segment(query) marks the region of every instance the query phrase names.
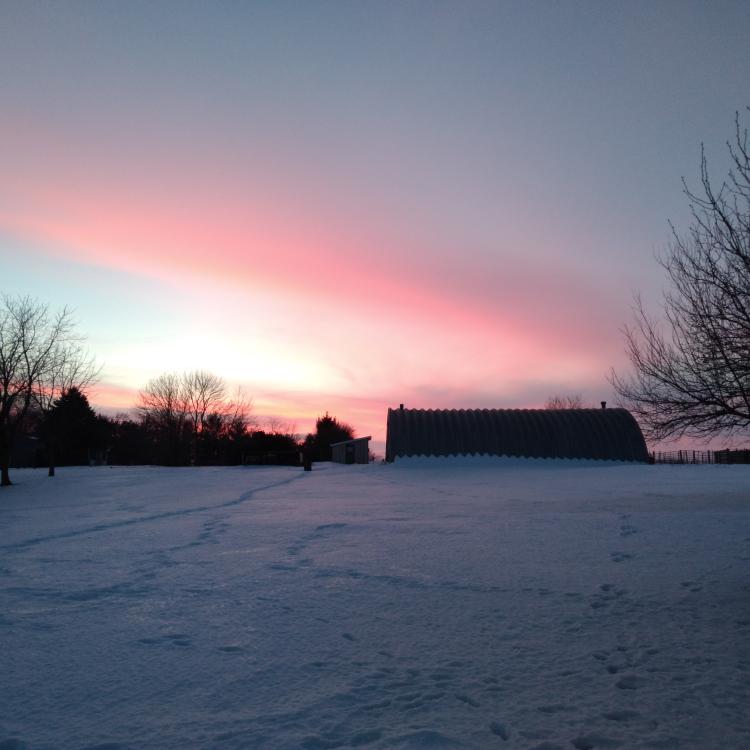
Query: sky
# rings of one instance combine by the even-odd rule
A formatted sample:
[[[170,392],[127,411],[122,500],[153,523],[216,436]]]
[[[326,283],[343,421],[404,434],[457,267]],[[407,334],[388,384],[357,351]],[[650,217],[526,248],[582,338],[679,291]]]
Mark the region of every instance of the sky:
[[[539,407],[553,394],[581,394],[587,403],[615,402],[607,374],[629,371],[622,335],[637,291],[655,312],[666,281],[654,257],[668,245],[670,219],[680,230],[690,224],[681,178],[697,182],[702,141],[717,180],[727,172],[726,142],[733,134],[735,112],[750,104],[750,4],[743,2],[228,2],[0,2],[0,290],[71,308],[103,370],[91,403],[109,413],[132,409],[139,389],[160,373],[205,368],[244,388],[258,418],[276,417],[305,433],[326,410],[383,444],[387,407],[442,408]]]

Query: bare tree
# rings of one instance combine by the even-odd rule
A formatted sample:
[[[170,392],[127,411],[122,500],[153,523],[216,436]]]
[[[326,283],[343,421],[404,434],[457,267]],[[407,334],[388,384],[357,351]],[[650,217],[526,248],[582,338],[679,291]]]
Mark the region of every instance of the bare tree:
[[[291,437],[295,437],[297,433],[297,426],[295,422],[287,421],[275,416],[269,416],[265,418],[265,431],[270,434],[287,436]]]
[[[545,405],[545,409],[553,410],[558,409],[575,409],[584,408],[582,396],[580,393],[566,396],[555,395],[548,397],[547,401]]]
[[[242,387],[238,386],[232,399],[226,406],[225,411],[232,433],[237,436],[244,435],[248,430],[257,426],[257,422],[252,414],[253,403],[251,398],[247,397]]]
[[[140,391],[138,400],[137,409],[141,417],[147,420],[153,420],[163,425],[181,425],[186,417],[187,409],[182,388],[182,382],[180,376],[175,374],[163,374],[148,381],[145,388]]]
[[[640,297],[636,297],[634,325],[625,328],[627,351],[634,373],[624,378],[613,371],[611,381],[623,403],[633,412],[650,438],[659,439],[686,436],[701,437],[747,431],[750,426],[750,149],[747,130],[741,128],[739,114],[735,121],[735,139],[728,146],[732,165],[727,178],[716,191],[710,182],[705,154],[701,148],[701,193],[695,193],[683,182],[692,213],[692,223],[686,235],[680,235],[673,226],[669,251],[659,260],[673,286],[663,299],[664,322],[660,324],[647,314]]]
[[[176,374],[163,374],[150,380],[139,393],[137,409],[142,424],[148,432],[158,437],[158,441],[166,452],[165,459],[167,463],[180,463],[180,449],[187,416],[187,407],[184,396],[181,377]]]
[[[221,378],[211,373],[201,370],[197,370],[183,374],[181,384],[187,413],[192,422],[194,431],[198,434],[204,425],[206,416],[212,412],[221,412],[225,406],[226,386]]]
[[[3,295],[0,301],[0,485],[7,486],[11,484],[9,469],[12,445],[19,429],[36,399],[49,390],[60,376],[59,363],[69,348],[75,348],[78,338],[75,334],[71,311],[67,307],[56,313],[51,312],[48,306],[28,297]]]
[[[140,393],[137,407],[142,423],[157,437],[157,441],[167,450],[169,462],[183,463],[189,457],[191,464],[199,463],[199,446],[224,432],[237,437],[245,435],[251,419],[251,401],[245,397],[242,389],[238,388],[233,399],[228,399],[226,384],[221,378],[209,372],[197,370],[181,374],[164,374],[151,380]]]

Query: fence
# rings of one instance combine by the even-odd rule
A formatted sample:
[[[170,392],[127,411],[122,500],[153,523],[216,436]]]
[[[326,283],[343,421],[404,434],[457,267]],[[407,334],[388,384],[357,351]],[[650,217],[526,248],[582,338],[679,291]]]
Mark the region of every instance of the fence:
[[[750,464],[750,449],[739,449],[711,451],[680,450],[676,451],[654,451],[649,454],[651,463],[668,464]]]

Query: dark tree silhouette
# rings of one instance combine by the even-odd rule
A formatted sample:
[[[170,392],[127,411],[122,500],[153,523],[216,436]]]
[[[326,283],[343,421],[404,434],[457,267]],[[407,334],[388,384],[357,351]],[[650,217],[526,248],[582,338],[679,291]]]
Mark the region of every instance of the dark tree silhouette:
[[[116,465],[134,465],[154,463],[155,446],[152,436],[141,422],[130,419],[127,414],[120,414],[113,418],[100,416],[98,418],[105,434],[108,450],[109,462]]]
[[[550,410],[559,409],[574,409],[583,408],[583,400],[581,394],[575,394],[566,396],[555,395],[548,397],[545,408]]]
[[[53,451],[59,465],[85,465],[98,456],[103,447],[103,436],[100,422],[84,394],[75,387],[70,387],[60,398],[55,401],[52,407],[44,416],[41,426],[42,432],[47,434],[45,442],[48,451]],[[54,475],[54,463],[52,458],[48,456],[50,468],[50,476]]]
[[[747,430],[750,425],[750,154],[747,129],[742,129],[737,115],[734,141],[728,144],[732,165],[728,177],[717,191],[711,184],[705,153],[701,148],[701,192],[696,194],[684,183],[692,214],[692,223],[686,235],[680,235],[673,226],[670,249],[659,261],[666,272],[673,288],[663,297],[664,323],[660,325],[646,313],[640,297],[636,297],[635,324],[625,329],[627,350],[634,374],[626,378],[613,372],[611,380],[623,404],[633,412],[650,438],[659,439],[684,436],[703,437]]]
[[[243,444],[243,454],[247,462],[254,463],[289,465],[297,465],[299,461],[299,446],[295,435],[284,432],[272,432],[265,430],[256,430],[249,434]]]
[[[151,380],[140,393],[137,408],[141,425],[150,436],[153,448],[153,462],[175,465],[227,462],[226,455],[229,443],[235,441],[231,452],[238,458],[241,454],[238,447],[249,426],[251,405],[239,388],[233,400],[228,400],[226,386],[222,379],[208,372],[198,370],[182,374],[164,374]]]
[[[350,439],[354,436],[354,429],[349,425],[343,422],[339,422],[335,417],[331,416],[327,413],[323,417],[319,417],[316,421],[316,430],[314,434],[308,435],[305,442],[307,446],[312,446],[315,459],[321,461],[330,461],[332,456],[331,444],[337,442]]]
[[[179,465],[185,462],[185,457],[188,449],[187,442],[191,430],[187,423],[187,406],[182,387],[181,376],[174,374],[163,374],[149,381],[145,388],[140,392],[137,408],[141,423],[159,450],[156,462],[168,465]]]
[[[226,386],[222,378],[201,369],[183,374],[180,386],[187,416],[190,422],[191,430],[191,463],[198,464],[199,438],[207,428],[207,419],[211,419],[214,433],[223,426],[223,414],[226,404]]]
[[[54,349],[47,372],[38,379],[33,391],[34,402],[41,416],[41,436],[46,449],[49,477],[54,477],[57,454],[61,444],[67,443],[66,425],[61,422],[59,416],[53,417],[52,413],[62,397],[71,392],[73,397],[82,396],[84,390],[96,380],[100,372],[93,359],[76,340],[59,343]]]

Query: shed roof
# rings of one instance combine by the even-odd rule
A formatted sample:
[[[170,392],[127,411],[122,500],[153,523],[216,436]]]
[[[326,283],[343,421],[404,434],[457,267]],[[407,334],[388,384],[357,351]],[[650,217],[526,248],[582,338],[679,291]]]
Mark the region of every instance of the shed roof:
[[[353,438],[342,441],[331,443],[330,446],[332,447],[340,445],[362,441],[367,441],[371,440],[371,436],[365,436],[363,437]]]
[[[387,427],[386,458],[390,460],[400,456],[438,456],[480,454],[517,457],[554,458],[577,458],[630,461],[648,461],[648,453],[642,433],[634,417],[623,408],[599,409],[461,409],[457,410],[401,409],[388,410]]]

